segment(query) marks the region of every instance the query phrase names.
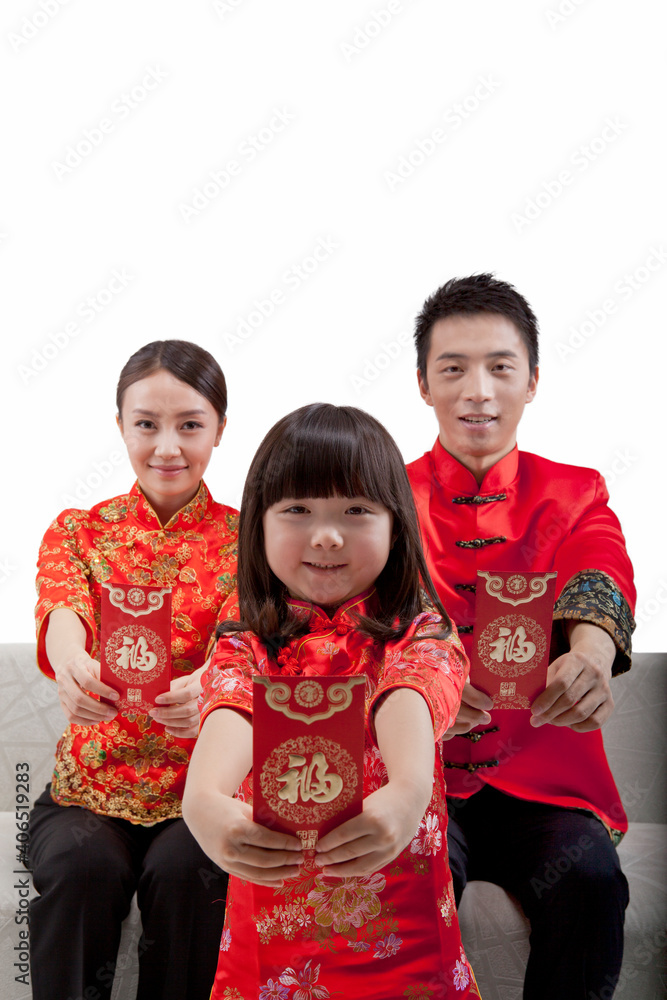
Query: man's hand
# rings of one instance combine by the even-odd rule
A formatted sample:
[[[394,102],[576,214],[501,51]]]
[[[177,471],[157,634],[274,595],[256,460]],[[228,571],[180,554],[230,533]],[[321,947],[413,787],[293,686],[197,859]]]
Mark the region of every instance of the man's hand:
[[[612,639],[602,628],[587,622],[575,622],[569,627],[570,651],[553,660],[548,669],[546,688],[533,703],[531,725],[538,727],[547,723],[559,726],[568,726],[577,732],[586,732],[601,728],[613,712],[614,704],[610,686],[611,672],[616,653],[616,648]]]
[[[488,713],[491,709],[493,704],[492,699],[486,694],[473,686],[467,678],[463,689],[461,706],[455,722],[443,736],[443,740],[448,740],[454,736],[466,733],[479,725],[488,725],[492,719]]]

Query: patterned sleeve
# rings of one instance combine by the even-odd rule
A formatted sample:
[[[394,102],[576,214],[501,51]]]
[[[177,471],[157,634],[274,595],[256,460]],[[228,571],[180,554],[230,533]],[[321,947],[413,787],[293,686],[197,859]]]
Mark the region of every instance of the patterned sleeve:
[[[209,666],[202,678],[202,693],[199,698],[200,722],[200,730],[206,717],[217,708],[226,707],[237,709],[252,714],[252,676],[257,673],[256,660],[249,633],[233,633],[221,636],[218,641]]]
[[[452,635],[446,639],[433,637],[442,629],[442,620],[438,615],[425,611],[415,619],[404,637],[385,646],[385,655],[380,669],[377,687],[370,706],[371,713],[381,697],[391,689],[405,687],[415,689],[426,699],[432,718],[436,742],[454,722],[460,706],[462,689],[469,672],[469,663],[460,640],[453,626]]]
[[[605,630],[613,640],[618,650],[612,668],[612,676],[628,671],[631,665],[631,638],[635,623],[630,607],[623,594],[613,579],[604,572],[596,570],[583,570],[568,580],[559,597],[554,610],[554,625],[560,630],[556,635],[560,652],[568,648],[565,626],[567,621],[580,621],[594,624]]]
[[[40,668],[47,676],[54,678],[54,673],[47,656],[45,646],[46,625],[50,612],[59,608],[67,608],[78,614],[86,627],[86,650],[91,656],[96,653],[98,628],[95,619],[94,604],[89,585],[90,568],[81,551],[78,532],[88,512],[82,511],[66,510],[49,526],[39,550],[36,588],[38,597],[35,612],[37,636],[37,661]]]

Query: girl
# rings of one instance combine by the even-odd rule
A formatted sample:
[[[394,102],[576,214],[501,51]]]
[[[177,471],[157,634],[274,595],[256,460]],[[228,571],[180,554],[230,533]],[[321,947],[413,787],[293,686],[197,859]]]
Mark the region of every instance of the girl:
[[[214,974],[223,917],[226,875],[212,868],[180,817],[185,773],[198,728],[197,698],[208,646],[217,622],[233,615],[235,604],[236,511],[214,502],[201,478],[224,430],[227,398],[225,378],[213,356],[193,343],[173,340],[151,342],[131,357],[121,372],[117,392],[117,421],[137,479],[130,491],[87,510],[64,510],[48,529],[39,553],[37,623],[38,665],[57,684],[62,708],[70,724],[57,747],[54,777],[32,811],[30,857],[38,896],[30,905],[33,1000],[110,997],[122,924],[136,889],[143,922],[138,997],[142,1000],[205,1000]],[[151,715],[120,715],[105,699],[117,700],[117,693],[99,680],[100,591],[106,582],[168,586],[172,592],[172,685]]]
[[[183,816],[206,853],[233,876],[212,1000],[307,1000],[332,997],[431,998],[479,996],[459,935],[446,847],[445,787],[434,745],[456,716],[469,664],[435,593],[424,562],[410,489],[398,447],[377,420],[354,408],[317,404],[299,409],[278,422],[265,438],[251,465],[244,491],[239,535],[239,623],[226,622],[204,684],[201,731],[189,769]],[[363,812],[320,839],[314,861],[306,858],[299,839],[256,825],[252,819],[251,687],[253,674],[300,674],[366,674],[367,712]],[[420,591],[420,577],[440,615],[425,610]]]

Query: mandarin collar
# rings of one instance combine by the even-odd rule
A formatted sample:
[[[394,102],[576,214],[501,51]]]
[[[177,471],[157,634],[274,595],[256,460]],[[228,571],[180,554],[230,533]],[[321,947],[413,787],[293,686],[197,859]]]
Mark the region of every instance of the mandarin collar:
[[[205,515],[210,501],[210,494],[203,480],[200,480],[199,489],[191,501],[173,515],[165,525],[161,524],[157,515],[136,480],[129,494],[130,500],[128,506],[145,527],[156,530],[168,530],[173,531],[187,528],[194,522],[199,523]]]
[[[472,495],[485,495],[498,493],[510,485],[517,476],[519,456],[517,444],[510,452],[491,467],[484,476],[482,483],[478,485],[474,475],[443,447],[437,438],[431,453],[436,478],[444,485],[455,492]]]
[[[288,607],[295,613],[297,617],[307,619],[311,631],[321,628],[329,628],[344,625],[351,628],[356,626],[357,622],[356,618],[358,614],[364,615],[368,613],[369,605],[373,603],[371,599],[375,593],[375,587],[371,587],[340,605],[331,617],[320,607],[312,603],[291,597],[287,599]]]

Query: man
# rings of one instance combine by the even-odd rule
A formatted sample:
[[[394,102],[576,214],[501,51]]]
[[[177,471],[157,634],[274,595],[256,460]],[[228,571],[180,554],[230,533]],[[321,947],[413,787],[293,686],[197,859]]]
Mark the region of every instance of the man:
[[[448,281],[426,301],[416,323],[419,389],[425,402],[434,408],[440,431],[433,449],[408,467],[420,519],[427,559],[434,583],[470,654],[478,570],[557,572],[551,659],[545,689],[527,710],[492,710],[492,700],[476,687],[474,669],[465,688],[460,713],[442,745],[450,800],[449,851],[458,902],[468,878],[496,882],[518,898],[531,923],[531,948],[524,988],[524,1000],[587,1000],[611,997],[620,972],[627,887],[614,846],[628,825],[604,752],[600,728],[613,711],[610,676],[628,669],[635,594],[631,567],[618,521],[607,505],[608,495],[602,477],[593,470],[560,464],[517,450],[515,434],[525,406],[535,397],[539,374],[536,318],[525,299],[510,285],[485,274]]]

